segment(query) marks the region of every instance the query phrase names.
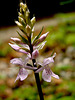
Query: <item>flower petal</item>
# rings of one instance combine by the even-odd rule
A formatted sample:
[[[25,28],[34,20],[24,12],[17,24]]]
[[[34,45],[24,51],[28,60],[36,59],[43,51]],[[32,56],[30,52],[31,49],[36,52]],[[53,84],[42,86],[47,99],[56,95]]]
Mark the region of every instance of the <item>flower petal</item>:
[[[38,58],[37,57],[39,54],[39,52],[36,48],[32,53],[32,59]]]
[[[24,63],[21,58],[15,58],[11,60],[10,59],[10,63],[18,65],[23,66]]]
[[[19,81],[19,73],[16,78],[15,83],[18,79]]]
[[[40,43],[44,41],[47,36],[49,32],[46,33],[42,35],[41,36],[39,39],[39,41]]]
[[[46,41],[42,42],[41,44],[37,46],[33,46],[33,49],[38,49],[39,50],[43,48],[46,42]]]
[[[53,58],[57,55],[56,54],[55,52],[54,55],[51,57],[49,57],[44,59],[43,64],[44,66],[53,62],[54,62]]]
[[[20,47],[16,44],[13,44],[9,43],[10,46],[16,51],[27,54],[29,53],[24,50],[20,48],[22,47]]]
[[[42,79],[43,77],[44,81],[51,82],[51,74],[50,69],[46,69],[48,70],[44,69],[42,73]]]
[[[17,51],[23,53],[28,54],[28,52],[24,51],[26,50],[20,49]]]
[[[20,42],[21,46],[22,47],[26,49],[30,50],[29,46],[27,44],[21,43]]]
[[[43,64],[44,66],[49,64],[53,62],[54,62],[53,57],[48,57],[50,58],[45,58],[43,62]]]
[[[25,80],[27,78],[28,74],[27,70],[25,68],[21,68],[19,72],[19,77],[21,81]]]
[[[20,42],[22,41],[18,38],[15,38],[11,37],[11,41],[12,40],[15,42]]]
[[[59,79],[59,76],[55,74],[52,72],[51,71],[52,75],[50,75],[57,79]]]
[[[35,73],[39,73],[39,72],[44,70],[45,66],[44,66],[40,68],[35,71]]]
[[[43,64],[39,62],[37,62],[38,65],[43,66]]]
[[[20,48],[18,45],[9,43],[9,44],[14,50],[18,51]]]
[[[26,57],[24,61],[24,67],[26,65],[29,59],[29,57]]]
[[[56,53],[54,53],[52,57],[54,58],[56,55]]]

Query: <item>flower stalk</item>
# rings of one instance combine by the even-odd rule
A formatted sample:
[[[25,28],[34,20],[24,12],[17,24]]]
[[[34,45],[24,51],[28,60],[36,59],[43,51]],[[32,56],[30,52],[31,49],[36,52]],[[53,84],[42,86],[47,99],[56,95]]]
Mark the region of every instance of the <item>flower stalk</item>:
[[[40,100],[44,100],[44,99],[41,86],[39,75],[39,73],[35,73],[35,72],[34,70],[35,78],[36,82],[39,95],[40,99]],[[36,61],[35,59],[32,59],[33,66],[37,68]],[[33,51],[33,46],[31,44],[31,40],[29,38],[30,42],[30,45],[31,55]]]
[[[15,21],[15,22],[21,31],[22,31],[23,35],[21,35],[17,30],[17,32],[21,39],[17,38],[15,38],[11,37],[12,42],[8,44],[13,48],[11,49],[13,49],[18,52],[20,52],[26,55],[25,59],[24,60],[21,58],[15,58],[10,60],[10,63],[14,64],[18,66],[19,66],[19,72],[15,81],[16,82],[18,80],[22,81],[26,79],[28,76],[28,71],[26,70],[33,70],[35,77],[36,82],[39,95],[40,99],[40,100],[44,100],[44,99],[41,86],[39,74],[40,71],[44,71],[42,73],[42,77],[44,81],[51,82],[51,76],[56,78],[59,79],[59,76],[53,73],[49,67],[49,64],[55,61],[54,60],[53,58],[55,57],[56,53],[53,54],[52,52],[52,55],[49,57],[44,59],[42,63],[38,62],[37,63],[37,58],[39,54],[39,50],[42,49],[43,49],[44,45],[45,45],[46,41],[44,41],[47,36],[49,32],[45,33],[46,34],[41,35],[43,30],[43,27],[42,29],[38,35],[33,38],[34,30],[34,25],[36,21],[35,17],[34,16],[31,20],[30,17],[30,12],[27,6],[27,5],[22,2],[20,4],[20,12],[18,13],[19,17],[18,15],[18,21]],[[32,64],[28,62],[30,61],[28,60],[32,60]],[[39,69],[39,65],[41,66]]]

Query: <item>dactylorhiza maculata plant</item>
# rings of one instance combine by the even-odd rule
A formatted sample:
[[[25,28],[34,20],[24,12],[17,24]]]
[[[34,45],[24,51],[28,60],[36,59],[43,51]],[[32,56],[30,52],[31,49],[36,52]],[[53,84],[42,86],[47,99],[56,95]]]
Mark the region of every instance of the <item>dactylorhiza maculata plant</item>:
[[[18,13],[18,21],[15,21],[15,22],[21,31],[22,31],[23,35],[21,35],[17,30],[17,32],[19,35],[21,39],[17,38],[13,38],[11,37],[12,42],[8,44],[15,50],[15,51],[20,52],[25,54],[26,56],[25,60],[22,60],[22,58],[15,58],[11,60],[10,59],[10,63],[14,64],[19,66],[19,72],[15,81],[15,82],[20,79],[22,81],[26,79],[28,75],[28,71],[26,70],[33,70],[34,72],[35,77],[38,90],[39,96],[40,96],[40,100],[44,100],[42,91],[40,83],[39,74],[39,72],[43,71],[42,73],[42,77],[44,81],[51,82],[51,76],[56,78],[59,79],[59,76],[53,73],[49,66],[49,64],[54,62],[54,58],[56,55],[56,53],[55,53],[50,57],[44,59],[42,63],[38,62],[36,62],[36,58],[37,58],[39,54],[39,50],[43,48],[46,42],[47,41],[44,41],[47,36],[49,32],[45,33],[46,34],[41,35],[43,28],[42,29],[38,35],[33,38],[34,29],[34,25],[36,21],[35,17],[34,16],[31,20],[30,17],[30,12],[26,4],[25,4],[21,2],[20,5],[20,11]],[[27,61],[32,60],[32,65]],[[37,67],[40,66],[42,67]]]

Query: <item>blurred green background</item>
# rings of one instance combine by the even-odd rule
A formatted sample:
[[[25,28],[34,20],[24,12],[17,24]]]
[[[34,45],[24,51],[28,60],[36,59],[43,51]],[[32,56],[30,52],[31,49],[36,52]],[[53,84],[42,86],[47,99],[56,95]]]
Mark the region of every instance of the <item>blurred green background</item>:
[[[47,38],[46,39],[47,41],[45,47],[40,51],[40,55],[38,59],[40,59],[40,61],[46,57],[49,57],[53,51],[54,50],[57,54],[55,58],[55,63],[50,65],[52,70],[61,77],[60,78],[59,80],[58,80],[54,78],[53,77],[51,83],[48,83],[42,80],[41,76],[41,72],[40,75],[40,77],[43,93],[45,100],[75,100],[75,13],[58,13],[60,14],[56,14],[49,20],[57,20],[57,24],[51,25],[47,25],[49,26],[44,27],[43,33],[48,31],[50,32]],[[0,100],[39,100],[39,98],[38,94],[35,80],[33,72],[29,72],[29,76],[28,77],[25,81],[21,82],[22,81],[17,81],[15,84],[14,81],[18,72],[18,68],[14,65],[10,64],[9,60],[15,57],[20,57],[24,56],[23,54],[19,53],[15,52],[17,51],[12,50],[8,44],[8,42],[11,40],[7,39],[9,40],[2,42],[0,42]],[[40,30],[36,30],[36,35]],[[44,24],[44,19],[43,22]],[[12,33],[12,30],[11,31]]]
[[[41,85],[42,87],[43,93],[45,100],[75,100],[75,0],[61,0],[55,1],[57,0],[52,0],[51,2],[48,0],[44,1],[42,0],[35,1],[37,0],[28,0],[27,3],[29,8],[31,12],[31,17],[34,13],[37,19],[37,23],[35,25],[35,32],[34,36],[38,34],[43,26],[44,26],[44,28],[42,34],[48,31],[49,31],[48,37],[46,39],[47,41],[45,47],[41,50],[40,51],[40,55],[37,60],[37,62],[39,58],[41,62],[45,57],[49,57],[52,54],[53,50],[56,52],[55,62],[52,64],[50,64],[50,66],[53,72],[59,75],[60,79],[58,80],[54,78],[51,79],[53,80],[49,83],[46,82],[42,80],[41,73],[40,74]],[[15,84],[14,82],[18,73],[19,68],[14,65],[10,64],[10,59],[17,57],[24,57],[26,56],[21,53],[19,53],[11,49],[11,48],[8,44],[10,41],[10,37],[18,37],[18,35],[15,31],[19,29],[15,26],[14,21],[16,18],[17,20],[17,10],[15,10],[19,7],[18,5],[21,0],[12,1],[9,0],[5,1],[1,1],[2,6],[0,6],[1,7],[0,12],[1,12],[0,21],[0,63],[0,100],[39,100],[39,98],[36,85],[34,74],[32,71],[29,71],[29,75],[27,79],[22,82],[18,80]],[[14,8],[13,6],[14,4]],[[39,8],[38,6],[39,4]],[[11,13],[10,11],[11,9]]]

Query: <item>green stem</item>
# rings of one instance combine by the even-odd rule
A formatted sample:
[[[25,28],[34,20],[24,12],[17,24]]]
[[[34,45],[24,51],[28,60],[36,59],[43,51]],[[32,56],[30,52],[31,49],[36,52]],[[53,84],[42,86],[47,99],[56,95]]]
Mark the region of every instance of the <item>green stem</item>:
[[[34,73],[35,75],[36,82],[39,95],[40,99],[40,100],[44,100],[44,99],[41,86],[39,75],[39,73]],[[33,47],[31,43],[31,38],[28,39],[30,43],[30,48],[31,54],[32,56],[33,48]],[[32,59],[33,65],[35,67],[37,67],[36,62],[36,60],[34,59]]]
[[[44,99],[41,86],[39,77],[39,73],[34,73],[35,75],[36,82],[39,95],[40,99],[40,100],[44,100]],[[36,67],[37,67],[35,63],[36,63],[36,60],[34,59],[31,61],[33,62],[33,66]]]
[[[40,100],[44,100],[44,99],[41,86],[39,77],[39,73],[35,73],[35,77],[37,86],[40,99]]]

